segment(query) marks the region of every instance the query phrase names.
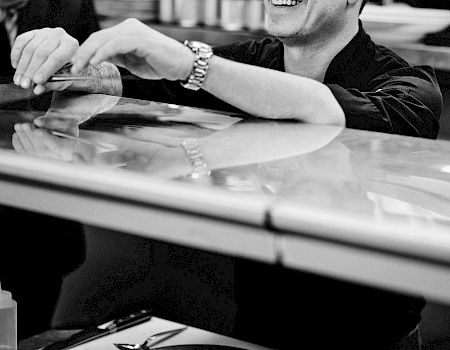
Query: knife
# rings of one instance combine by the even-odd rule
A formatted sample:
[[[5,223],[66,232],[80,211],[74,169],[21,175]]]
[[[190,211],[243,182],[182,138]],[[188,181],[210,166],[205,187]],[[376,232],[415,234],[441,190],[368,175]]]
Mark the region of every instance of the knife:
[[[68,349],[91,341],[123,330],[148,321],[152,318],[152,310],[140,310],[125,317],[116,319],[97,326],[91,327],[77,333],[65,340],[56,342],[39,349],[40,350],[57,350]]]

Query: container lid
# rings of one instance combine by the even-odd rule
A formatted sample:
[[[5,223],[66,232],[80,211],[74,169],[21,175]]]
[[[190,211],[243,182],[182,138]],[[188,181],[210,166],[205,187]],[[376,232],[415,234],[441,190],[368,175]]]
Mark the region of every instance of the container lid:
[[[4,290],[1,289],[1,281],[0,284],[0,308],[9,307],[11,307],[14,303],[11,292]]]

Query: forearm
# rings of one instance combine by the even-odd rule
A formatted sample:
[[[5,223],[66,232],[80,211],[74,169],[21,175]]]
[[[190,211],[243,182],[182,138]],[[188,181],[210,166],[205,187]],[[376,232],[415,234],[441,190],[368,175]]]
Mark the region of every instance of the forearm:
[[[230,61],[213,55],[210,61],[210,67],[207,78],[202,87],[210,93],[232,105],[252,115],[273,119],[293,119],[311,123],[345,126],[345,114],[332,93],[327,86],[314,80],[277,71]]]
[[[90,93],[113,95],[114,96],[122,96],[123,87],[120,73],[118,69],[115,65],[108,63],[103,63],[96,66],[88,66],[87,73],[88,79],[74,82],[67,90],[72,91],[78,91]]]

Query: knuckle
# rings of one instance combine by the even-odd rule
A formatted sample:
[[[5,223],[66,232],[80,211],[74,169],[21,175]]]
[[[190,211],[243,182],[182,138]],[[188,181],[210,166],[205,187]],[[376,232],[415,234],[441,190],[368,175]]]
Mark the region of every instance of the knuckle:
[[[36,58],[42,60],[47,58],[48,56],[48,51],[47,49],[43,47],[40,47],[36,49],[34,55]]]
[[[33,55],[33,54],[36,49],[35,45],[31,44],[30,44],[26,46],[23,51],[24,55],[29,56]]]
[[[78,40],[72,37],[71,38],[70,42],[69,42],[71,47],[76,49],[77,48],[79,47],[79,43]]]
[[[51,56],[51,60],[56,63],[60,63],[63,64],[67,61],[67,57],[64,54],[60,53],[55,53],[55,54]]]
[[[65,30],[63,28],[59,27],[55,27],[53,30],[56,35],[61,36],[65,35],[67,34]]]
[[[20,44],[24,41],[25,41],[26,36],[25,34],[21,34],[17,36],[15,41],[15,45]]]
[[[135,18],[129,18],[125,20],[124,23],[132,25],[135,25],[140,22]]]

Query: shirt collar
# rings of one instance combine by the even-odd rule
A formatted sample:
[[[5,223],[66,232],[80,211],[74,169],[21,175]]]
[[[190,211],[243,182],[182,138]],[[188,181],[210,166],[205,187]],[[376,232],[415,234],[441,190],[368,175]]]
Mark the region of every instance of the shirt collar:
[[[359,21],[359,28],[358,32],[348,44],[335,57],[330,64],[327,70],[324,81],[326,83],[335,83],[345,81],[346,77],[355,75],[355,69],[359,70],[360,69],[364,70],[373,55],[371,52],[373,52],[374,46],[369,35],[363,29],[361,21]]]

